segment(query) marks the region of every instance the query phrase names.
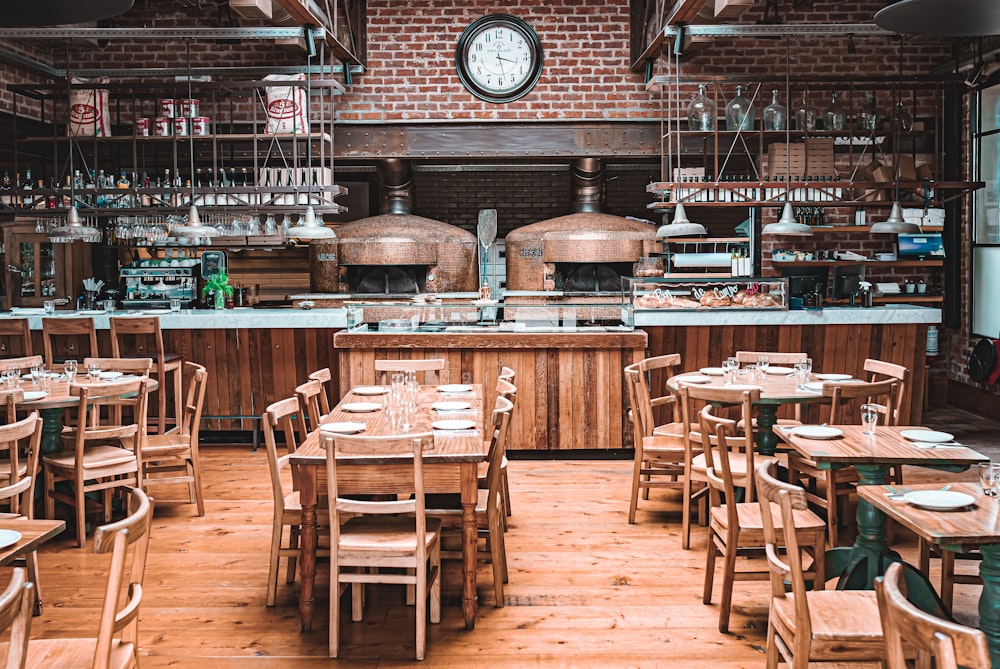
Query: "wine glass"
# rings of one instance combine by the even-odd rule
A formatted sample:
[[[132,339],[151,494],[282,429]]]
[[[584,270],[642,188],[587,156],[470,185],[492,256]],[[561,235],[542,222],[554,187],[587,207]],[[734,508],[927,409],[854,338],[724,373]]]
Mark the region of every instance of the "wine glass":
[[[101,367],[100,363],[95,362],[91,362],[87,364],[87,369],[88,375],[90,379],[95,381],[99,379],[101,371]]]
[[[767,355],[760,355],[757,359],[757,369],[761,380],[765,379],[769,368],[769,359]]]
[[[739,360],[735,357],[727,357],[723,363],[722,367],[724,371],[724,385],[731,385],[735,378],[736,372],[739,368]]]
[[[795,362],[793,367],[797,382],[797,390],[805,390],[805,384],[808,380],[811,368],[812,367],[805,362]]]
[[[76,376],[78,369],[78,362],[72,359],[65,361],[64,366],[64,372],[66,376],[67,381],[71,383],[75,381]]]

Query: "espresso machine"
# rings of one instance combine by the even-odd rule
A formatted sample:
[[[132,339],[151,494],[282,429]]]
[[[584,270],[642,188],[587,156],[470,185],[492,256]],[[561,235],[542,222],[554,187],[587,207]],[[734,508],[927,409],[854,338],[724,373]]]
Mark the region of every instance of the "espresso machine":
[[[186,259],[154,260],[141,260],[121,268],[119,274],[122,285],[122,306],[126,309],[169,309],[171,299],[180,299],[182,308],[194,308],[200,294],[201,262],[197,259]]]

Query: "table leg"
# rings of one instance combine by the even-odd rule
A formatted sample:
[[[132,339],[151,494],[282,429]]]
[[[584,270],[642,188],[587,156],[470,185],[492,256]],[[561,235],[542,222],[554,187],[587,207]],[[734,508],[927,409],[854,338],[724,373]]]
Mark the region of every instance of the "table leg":
[[[49,408],[47,409],[40,409],[39,413],[42,420],[42,432],[40,450],[42,454],[48,454],[57,452],[61,450],[61,434],[63,423],[63,408]]]
[[[317,541],[317,517],[316,512],[317,504],[316,483],[317,467],[299,467],[299,487],[301,507],[300,555],[299,559],[301,587],[299,605],[301,628],[302,632],[310,632],[312,628],[314,605],[315,568]]]
[[[757,412],[757,425],[756,444],[758,453],[765,456],[771,456],[775,454],[778,439],[773,431],[773,427],[777,422],[777,413],[778,405],[774,404],[759,404],[756,406]]]
[[[1000,544],[984,544],[980,548],[983,557],[980,567],[980,572],[983,582],[983,588],[979,602],[980,628],[987,637],[992,666],[1000,668]]]
[[[478,496],[477,463],[462,463],[461,468],[462,543],[463,613],[466,629],[474,629],[478,605],[476,583],[477,536],[476,507]]]

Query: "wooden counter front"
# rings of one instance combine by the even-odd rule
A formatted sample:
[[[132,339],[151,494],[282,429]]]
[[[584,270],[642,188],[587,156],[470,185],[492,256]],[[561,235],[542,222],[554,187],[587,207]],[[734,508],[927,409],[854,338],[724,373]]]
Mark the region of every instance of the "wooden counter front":
[[[622,369],[646,356],[647,337],[645,332],[517,333],[405,333],[401,334],[351,333],[342,330],[333,337],[338,354],[339,388],[345,389],[375,383],[374,360],[379,359],[445,358],[448,362],[449,380],[453,383],[482,383],[489,392],[484,406],[492,407],[495,397],[495,385],[499,368],[504,365],[516,370],[517,404],[511,423],[510,448],[516,450],[618,449],[632,447]]]

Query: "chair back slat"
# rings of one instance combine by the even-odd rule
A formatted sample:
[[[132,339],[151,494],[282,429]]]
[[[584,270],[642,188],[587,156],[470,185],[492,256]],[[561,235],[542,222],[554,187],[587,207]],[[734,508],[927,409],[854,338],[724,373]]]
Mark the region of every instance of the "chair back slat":
[[[378,359],[374,361],[374,366],[377,383],[388,383],[389,375],[393,372],[405,372],[412,371],[418,373],[418,379],[421,383],[430,384],[446,383],[448,379],[448,369],[447,360],[443,358],[435,358],[431,359]]]
[[[8,585],[0,597],[0,630],[10,629],[6,666],[9,669],[24,669],[26,664],[35,594],[35,585],[27,580],[26,568],[18,567],[13,570]]]
[[[890,564],[882,577],[876,578],[875,585],[886,648],[887,669],[906,669],[907,665],[905,648],[915,647],[918,652],[918,661],[929,656],[935,658],[937,669],[956,669],[961,666],[970,669],[988,669],[992,666],[986,636],[982,631],[940,618],[918,608],[907,599],[904,590],[906,569],[899,562]]]
[[[864,363],[864,370],[869,373],[868,381],[872,382],[886,380],[897,380],[897,386],[895,404],[892,408],[892,415],[889,414],[889,406],[882,409],[888,420],[894,421],[886,424],[898,425],[903,413],[910,381],[910,370],[902,365],[874,359],[866,359]]]
[[[309,374],[309,380],[318,381],[321,385],[322,391],[319,396],[319,407],[323,415],[328,415],[332,409],[331,399],[332,379],[332,371],[328,367],[317,370]]]
[[[828,421],[832,424],[856,424],[860,418],[858,412],[851,410],[857,408],[857,399],[864,403],[873,404],[883,407],[895,406],[895,399],[898,388],[898,384],[894,379],[880,382],[827,382],[823,384],[823,395],[831,398],[831,407]],[[889,412],[886,416],[887,425],[895,425],[897,413]]]
[[[34,518],[34,487],[38,471],[42,426],[42,422],[37,411],[19,421],[0,426],[0,455],[6,452],[7,456],[8,474],[7,483],[0,488],[0,500],[9,500],[9,509],[11,513],[24,515],[30,518]],[[22,448],[23,446],[26,460],[22,460]],[[22,462],[25,462],[22,474]]]
[[[79,358],[100,355],[93,319],[88,317],[42,318],[42,328],[45,360],[50,366],[67,358]]]
[[[740,364],[752,364],[757,363],[761,356],[766,356],[769,363],[779,365],[790,365],[801,362],[805,362],[809,354],[802,352],[779,352],[757,351],[737,351],[735,356]]]
[[[5,318],[0,320],[0,353],[9,356],[33,356],[33,349],[28,318]]]
[[[294,390],[300,409],[297,415],[300,433],[305,434],[318,428],[324,418],[329,412],[323,413],[321,406],[321,397],[324,393],[321,382],[317,380],[311,380],[297,386]]]

